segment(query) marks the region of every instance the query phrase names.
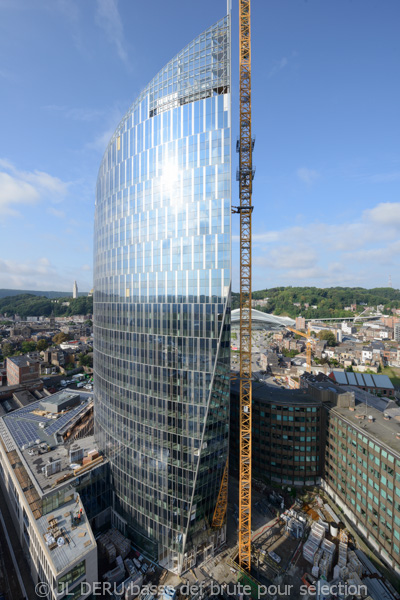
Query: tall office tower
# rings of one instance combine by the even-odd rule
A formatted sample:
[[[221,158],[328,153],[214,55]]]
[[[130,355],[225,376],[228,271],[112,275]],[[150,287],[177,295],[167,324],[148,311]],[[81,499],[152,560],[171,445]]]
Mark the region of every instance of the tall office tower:
[[[77,283],[78,282],[74,281],[73,288],[73,297],[75,300],[78,296],[78,288]]]
[[[228,452],[230,339],[230,253],[231,171],[230,18],[229,14],[204,32],[170,61],[140,94],[118,126],[104,154],[97,181],[95,217],[94,334],[95,404],[95,432],[100,446],[111,460],[114,491],[113,522],[133,538],[134,542],[170,570],[181,573],[209,555],[225,536],[224,529],[214,533],[210,528]]]

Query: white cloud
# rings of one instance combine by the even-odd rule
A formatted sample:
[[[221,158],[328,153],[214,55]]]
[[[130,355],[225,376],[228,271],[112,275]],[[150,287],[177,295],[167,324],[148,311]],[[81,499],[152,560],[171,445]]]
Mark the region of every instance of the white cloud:
[[[116,126],[114,126],[109,128],[102,133],[99,134],[92,142],[88,142],[85,147],[90,150],[94,150],[100,153],[104,153],[113,134],[115,130]]]
[[[54,266],[47,257],[42,256],[36,260],[27,260],[23,261],[13,260],[6,260],[0,259],[0,288],[28,290],[64,290],[71,291],[73,282],[76,277],[76,269],[72,267],[68,270],[63,270],[63,275],[60,274],[60,269]],[[89,279],[81,282],[83,283],[79,286],[83,290],[92,288],[91,276]]]
[[[92,267],[90,265],[86,264],[84,265],[82,265],[81,269],[82,271],[86,271],[87,272],[92,270]]]
[[[47,173],[36,170],[32,172],[19,171],[10,162],[5,159],[0,159],[0,215],[4,217],[7,216],[17,216],[21,213],[16,208],[21,205],[35,205],[45,198],[54,202],[61,201],[67,193],[69,184]]]
[[[381,203],[372,209],[366,210],[364,213],[364,217],[367,222],[369,222],[380,225],[387,226],[391,228],[396,227],[400,227],[400,203],[388,203]]]
[[[400,266],[400,202],[398,203],[381,203],[370,209],[366,209],[357,219],[340,223],[328,223],[316,222],[282,229],[256,233],[253,237],[254,290],[277,285],[291,285],[292,281],[299,285],[361,285],[365,286],[386,285],[388,273],[397,271]],[[233,290],[238,288],[235,281]]]
[[[96,22],[105,32],[109,42],[115,44],[119,58],[125,63],[127,63],[128,59],[125,36],[124,35],[122,21],[118,9],[117,0],[97,0],[97,5]]]
[[[39,200],[40,196],[37,190],[29,183],[16,179],[8,174],[9,173],[0,172],[0,216],[18,216],[19,212],[15,208],[15,206],[19,205],[36,204]]]
[[[309,185],[313,184],[320,176],[320,174],[315,170],[310,169],[305,167],[300,167],[302,168],[297,169],[296,173],[299,178],[305,183]]]
[[[58,218],[64,219],[66,218],[66,214],[64,211],[60,210],[57,209],[53,207],[49,207],[47,210],[48,213]]]
[[[369,181],[373,182],[374,183],[389,183],[395,181],[399,181],[400,179],[400,171],[394,171],[396,172],[386,173],[376,174],[369,177]]]
[[[14,260],[0,260],[0,287],[20,289],[40,289],[40,285],[48,285],[49,280],[57,277],[57,272],[55,268],[51,266],[50,262],[45,256],[35,261],[18,262]]]
[[[309,268],[316,264],[318,257],[316,251],[305,244],[286,245],[271,249],[266,256],[255,257],[253,262],[257,266],[262,266],[277,270],[286,269]]]

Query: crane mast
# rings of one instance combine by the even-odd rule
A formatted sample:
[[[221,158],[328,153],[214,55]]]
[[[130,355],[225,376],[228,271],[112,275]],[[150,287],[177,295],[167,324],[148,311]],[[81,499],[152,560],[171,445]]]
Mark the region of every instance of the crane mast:
[[[237,146],[239,154],[239,168],[238,172],[240,204],[234,211],[240,215],[240,463],[239,500],[239,564],[244,569],[250,572],[251,566],[251,461],[252,446],[251,437],[252,413],[252,373],[251,354],[252,334],[251,311],[251,295],[252,283],[251,279],[252,255],[251,246],[252,224],[252,182],[254,175],[252,160],[252,152],[254,144],[251,131],[251,42],[250,19],[250,0],[239,0],[240,97],[240,135]]]

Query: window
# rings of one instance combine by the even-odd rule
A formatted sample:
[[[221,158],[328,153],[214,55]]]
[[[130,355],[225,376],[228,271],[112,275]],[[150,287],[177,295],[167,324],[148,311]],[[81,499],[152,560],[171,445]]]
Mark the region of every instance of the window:
[[[86,573],[85,562],[84,560],[74,566],[72,570],[58,580],[58,592],[65,591],[66,587],[69,587]]]

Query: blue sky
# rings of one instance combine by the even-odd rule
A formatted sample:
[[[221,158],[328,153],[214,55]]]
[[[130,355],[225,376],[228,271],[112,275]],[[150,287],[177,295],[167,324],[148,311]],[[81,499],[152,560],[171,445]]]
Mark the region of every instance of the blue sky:
[[[254,195],[254,289],[283,285],[348,286],[386,286],[391,274],[394,287],[399,287],[400,235],[400,118],[399,37],[400,3],[396,0],[253,0],[253,130],[256,137]],[[94,190],[101,157],[113,130],[138,93],[179,50],[226,12],[226,0],[155,0],[145,3],[129,0],[0,0],[0,288],[71,290],[74,278],[82,291],[92,287],[92,253]],[[233,0],[233,140],[238,134],[237,0]],[[238,290],[237,217],[233,217],[233,290]],[[233,204],[237,204],[236,156],[233,152]]]

